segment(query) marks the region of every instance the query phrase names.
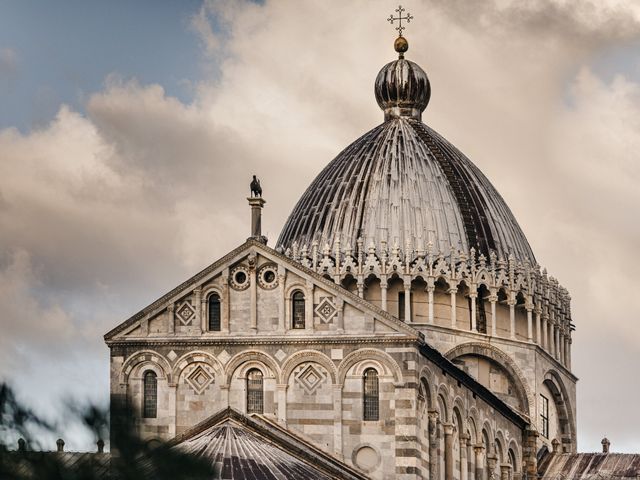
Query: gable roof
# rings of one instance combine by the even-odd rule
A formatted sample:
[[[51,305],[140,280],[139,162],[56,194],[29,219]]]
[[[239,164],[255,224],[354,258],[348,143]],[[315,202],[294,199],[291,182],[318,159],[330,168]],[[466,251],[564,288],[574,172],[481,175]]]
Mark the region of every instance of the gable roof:
[[[156,311],[173,299],[185,295],[198,284],[204,282],[209,278],[215,275],[228,264],[237,261],[253,249],[265,256],[283,263],[292,271],[304,274],[313,278],[316,283],[325,289],[337,295],[341,295],[345,300],[394,326],[397,330],[417,339],[424,339],[424,334],[411,327],[383,310],[310,269],[260,242],[250,237],[247,241],[167,293],[120,324],[104,335],[105,341],[109,341],[118,334],[132,326],[137,322]]]
[[[212,463],[215,473],[213,479],[234,479],[257,478],[271,479],[282,478],[311,478],[319,480],[332,479],[364,479],[368,477],[306,441],[292,432],[259,416],[248,416],[228,407],[171,440],[169,444],[178,449]]]
[[[587,453],[561,454],[553,453],[546,456],[539,464],[539,475],[544,479],[564,479],[587,480],[613,479],[620,480],[635,480],[640,477],[640,454],[602,453]]]

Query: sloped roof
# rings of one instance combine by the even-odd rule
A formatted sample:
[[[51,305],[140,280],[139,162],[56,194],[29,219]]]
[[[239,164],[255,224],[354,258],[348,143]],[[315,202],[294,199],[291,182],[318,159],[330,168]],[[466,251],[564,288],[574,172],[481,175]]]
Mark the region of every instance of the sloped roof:
[[[640,454],[602,453],[578,453],[576,454],[550,454],[539,463],[539,474],[543,479],[582,480],[601,480],[605,479],[626,480],[637,480],[640,476]]]
[[[210,461],[215,471],[213,479],[244,479],[248,478],[271,479],[367,479],[365,475],[348,466],[327,453],[320,450],[302,438],[272,422],[257,416],[250,417],[228,407],[180,435],[170,442],[177,448],[185,452]]]
[[[6,452],[0,452],[0,478],[30,478],[39,479],[52,472],[90,472],[91,476],[86,478],[106,479],[110,478],[111,453],[65,452],[15,451]]]

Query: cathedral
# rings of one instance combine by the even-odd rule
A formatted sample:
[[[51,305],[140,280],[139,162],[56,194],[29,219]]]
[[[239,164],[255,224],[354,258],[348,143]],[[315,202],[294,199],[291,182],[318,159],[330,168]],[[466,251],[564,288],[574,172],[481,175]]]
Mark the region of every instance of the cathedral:
[[[111,405],[127,404],[138,412],[136,427],[144,440],[166,442],[212,460],[222,478],[316,478],[474,480],[530,478],[586,461],[576,450],[576,380],[571,370],[572,322],[569,292],[540,267],[525,236],[506,203],[482,172],[457,148],[421,120],[431,95],[429,77],[419,65],[405,58],[409,44],[401,34],[394,43],[397,58],[381,68],[375,80],[375,98],[383,114],[383,122],[350,144],[322,170],[297,202],[273,247],[261,233],[261,218],[266,201],[255,176],[248,201],[251,218],[249,239],[104,335],[110,351]]]

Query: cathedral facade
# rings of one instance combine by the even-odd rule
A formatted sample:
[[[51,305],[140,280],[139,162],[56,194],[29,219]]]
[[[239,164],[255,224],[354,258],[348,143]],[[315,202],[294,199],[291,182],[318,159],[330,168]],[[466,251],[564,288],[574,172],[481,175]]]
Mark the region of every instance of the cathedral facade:
[[[523,232],[500,195],[477,167],[449,142],[421,121],[431,93],[428,77],[418,65],[404,58],[408,45],[402,36],[394,44],[399,57],[382,68],[375,81],[375,95],[385,121],[356,140],[327,165],[297,202],[273,249],[259,231],[264,202],[258,184],[251,184],[251,238],[105,335],[110,350],[112,403],[127,404],[139,412],[137,428],[144,438],[188,445],[209,442],[199,450],[219,462],[242,438],[227,428],[225,441],[219,443],[221,422],[249,430],[255,444],[279,445],[284,462],[311,462],[321,478],[338,478],[478,480],[522,478],[536,475],[539,461],[549,452],[572,454],[576,451],[576,378],[571,371],[572,324],[569,293],[539,266]],[[261,448],[255,447],[245,458],[259,463]],[[304,445],[305,454],[289,445]]]

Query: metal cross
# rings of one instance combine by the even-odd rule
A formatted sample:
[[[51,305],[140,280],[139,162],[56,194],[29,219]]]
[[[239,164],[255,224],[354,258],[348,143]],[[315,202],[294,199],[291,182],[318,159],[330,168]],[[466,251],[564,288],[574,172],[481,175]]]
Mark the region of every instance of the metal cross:
[[[387,20],[392,24],[393,24],[395,20],[399,20],[399,26],[396,27],[396,29],[399,33],[399,36],[402,36],[402,32],[406,27],[402,27],[402,21],[406,19],[406,23],[410,23],[410,20],[413,19],[412,15],[407,12],[406,16],[402,17],[402,12],[407,11],[400,4],[396,10],[394,11],[398,13],[398,17],[394,17],[392,13]]]

